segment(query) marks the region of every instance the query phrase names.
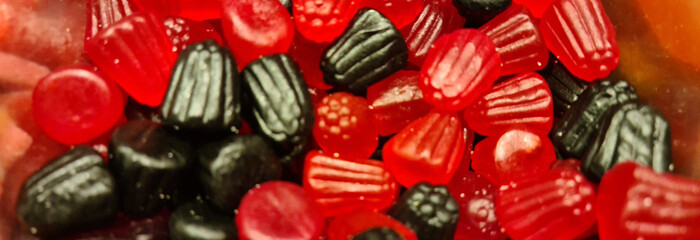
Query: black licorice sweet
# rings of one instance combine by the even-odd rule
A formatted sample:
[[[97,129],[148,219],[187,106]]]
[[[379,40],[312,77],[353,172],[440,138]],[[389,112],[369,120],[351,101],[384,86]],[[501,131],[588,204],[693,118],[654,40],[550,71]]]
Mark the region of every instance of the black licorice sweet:
[[[466,26],[471,27],[479,27],[487,22],[493,18],[500,13],[507,9],[511,4],[512,0],[453,0],[452,3],[458,10],[460,14],[467,19]]]
[[[403,240],[400,234],[390,228],[386,227],[379,227],[375,228],[369,229],[353,237],[348,240]]]
[[[400,198],[395,205],[390,208],[387,214],[402,223],[407,227],[412,229],[416,234],[420,240],[426,240],[430,239],[439,240],[444,240],[453,239],[459,214],[459,206],[449,193],[448,189],[443,186],[433,186],[427,183],[418,183],[402,194]]]
[[[223,214],[217,211],[201,198],[198,198],[178,206],[173,212],[169,222],[169,228],[170,238],[174,240],[189,240],[200,239],[215,240],[238,239],[235,221],[233,216]]]
[[[539,72],[547,82],[552,94],[554,106],[554,116],[561,117],[580,99],[580,97],[587,88],[587,83],[584,81],[572,75],[559,61],[555,56],[550,55],[548,64],[546,68]]]

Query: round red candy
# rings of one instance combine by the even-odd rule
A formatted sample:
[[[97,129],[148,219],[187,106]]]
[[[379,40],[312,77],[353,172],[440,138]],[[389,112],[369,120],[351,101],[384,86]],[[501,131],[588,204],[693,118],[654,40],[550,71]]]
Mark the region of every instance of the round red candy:
[[[375,150],[378,144],[378,133],[374,123],[373,115],[371,113],[367,101],[363,98],[354,96],[348,93],[340,92],[325,97],[316,107],[316,120],[313,131],[313,136],[322,149],[327,153],[339,157],[352,159],[357,158],[365,159],[370,157]]]

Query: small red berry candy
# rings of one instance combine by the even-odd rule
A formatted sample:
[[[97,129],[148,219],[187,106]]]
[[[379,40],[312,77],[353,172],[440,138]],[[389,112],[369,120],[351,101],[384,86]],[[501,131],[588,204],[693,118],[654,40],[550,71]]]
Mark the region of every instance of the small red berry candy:
[[[397,197],[400,187],[381,161],[362,159],[346,159],[336,158],[318,151],[312,151],[307,154],[304,167],[303,184],[306,194],[317,203],[322,214],[327,217],[355,211],[359,209],[364,209],[377,211],[385,209],[391,206]]]
[[[423,100],[423,96],[418,86],[419,72],[415,71],[399,71],[388,78],[377,83],[369,87],[367,91],[367,99],[370,104],[370,110],[374,116],[374,122],[381,136],[387,136],[398,132],[413,121],[425,115],[431,110],[432,106]]]
[[[418,67],[422,66],[429,51],[438,38],[455,30],[462,28],[466,20],[459,14],[455,7],[450,4],[449,5],[437,3],[427,3],[424,7],[413,23],[412,23],[400,30],[405,39],[409,52],[409,62]]]
[[[530,176],[544,173],[549,170],[551,165],[556,159],[554,148],[546,134],[538,135],[528,130],[520,129],[512,129],[502,134],[488,137],[477,144],[472,155],[472,168],[478,173],[488,178],[492,182],[497,185],[507,184],[511,181]]]
[[[113,24],[101,31],[93,38],[85,43],[86,54],[109,78],[115,81],[133,98],[139,103],[150,106],[158,106],[162,101],[168,87],[170,72],[177,58],[176,50],[166,33],[165,27],[161,18],[152,13],[146,12],[140,12],[131,15]]]
[[[222,45],[222,39],[213,26],[206,22],[195,21],[179,17],[168,17],[163,20],[166,27],[166,32],[173,44],[177,49],[178,54],[190,44],[202,42],[206,40],[213,40]]]
[[[551,51],[566,67],[575,76],[590,82],[608,76],[618,65],[620,56],[614,28],[603,7],[599,0],[556,0],[545,13],[540,23],[540,29],[546,44]]]
[[[364,0],[361,7],[367,7],[372,8],[378,11],[383,15],[387,17],[393,23],[398,30],[408,25],[414,21],[423,8],[424,4],[424,0]]]
[[[327,90],[333,87],[324,82],[324,77],[320,67],[322,53],[329,45],[329,43],[317,43],[307,40],[297,32],[295,35],[292,45],[289,49],[288,53],[292,58],[296,60],[308,86],[315,87],[322,90]]]
[[[600,239],[696,239],[700,234],[698,226],[700,222],[700,182],[669,174],[662,174],[655,172],[650,168],[633,162],[625,162],[615,166],[604,175],[598,189],[597,208],[597,215]]]
[[[35,88],[32,99],[32,106],[34,118],[39,126],[48,135],[59,142],[70,145],[86,143],[104,133],[113,127],[122,116],[124,105],[124,98],[120,89],[116,84],[91,67],[85,66],[62,68],[43,78]]]
[[[198,21],[204,20],[221,18],[221,12],[222,0],[133,0],[136,5],[138,6],[141,11],[151,11],[159,13],[162,16],[177,16]]]
[[[398,221],[384,214],[366,210],[359,210],[340,215],[336,217],[329,223],[327,231],[328,239],[331,240],[347,240],[352,238],[352,237],[369,229],[380,227],[387,227],[397,232],[406,240],[417,240],[416,234],[409,228],[405,226]]]
[[[556,0],[513,0],[513,5],[517,4],[525,6],[529,9],[533,16],[537,18],[542,18],[543,14]]]
[[[135,4],[133,4],[131,0],[87,0],[86,4],[87,12],[85,35],[85,41],[89,40],[101,30],[129,15],[130,15],[137,10]]]
[[[382,151],[382,157],[387,167],[394,175],[399,183],[408,188],[420,182],[426,182],[435,185],[448,183],[459,166],[466,148],[464,129],[457,113],[433,111],[427,115],[412,122],[385,144]]]
[[[318,239],[325,228],[326,221],[319,212],[315,203],[304,195],[304,190],[299,186],[292,183],[280,181],[272,181],[261,184],[257,187],[250,190],[242,199],[235,219],[240,239],[248,240],[305,239]]]
[[[478,29],[492,39],[501,58],[502,63],[501,76],[509,75],[541,70],[546,67],[549,57],[549,52],[540,32],[536,20],[524,6],[520,5],[514,4]]]
[[[370,157],[375,150],[378,144],[378,134],[373,122],[373,118],[366,100],[344,92],[338,92],[330,95],[324,98],[316,107],[316,121],[313,130],[313,136],[324,152],[337,157],[349,159],[359,158],[360,159],[366,159]]]
[[[459,111],[472,103],[484,92],[490,88],[500,75],[501,61],[493,43],[487,36],[477,30],[471,29],[460,29],[439,38],[437,42],[433,45],[421,69],[421,77],[419,84],[425,100],[439,109],[447,111]]]
[[[503,240],[508,237],[502,230],[496,217],[495,210],[495,200],[499,189],[484,177],[467,169],[464,171],[459,170],[446,186],[459,205],[460,215],[458,219],[454,240],[468,240],[472,239],[495,240]]]
[[[355,13],[360,9],[360,5],[363,0],[295,0],[293,3],[293,16],[297,29],[305,38],[315,42],[330,42],[342,34],[350,20],[354,17]]]
[[[514,240],[527,239],[576,239],[585,234],[596,223],[596,199],[594,186],[579,172],[568,170],[551,170],[542,175],[529,177],[516,180],[510,184],[501,186],[497,200],[496,211],[498,219],[508,235]],[[615,239],[631,239],[629,238],[611,238]]]
[[[222,22],[225,37],[238,64],[240,69],[244,67],[249,63],[261,57],[277,53],[285,53],[291,45],[294,38],[294,26],[291,17],[289,13],[279,0],[224,0]]]
[[[546,135],[551,131],[553,120],[553,98],[547,83],[538,73],[525,73],[506,80],[495,85],[473,104],[465,110],[465,119],[468,123],[471,129],[484,136],[493,136],[517,127],[524,127],[539,135]]]

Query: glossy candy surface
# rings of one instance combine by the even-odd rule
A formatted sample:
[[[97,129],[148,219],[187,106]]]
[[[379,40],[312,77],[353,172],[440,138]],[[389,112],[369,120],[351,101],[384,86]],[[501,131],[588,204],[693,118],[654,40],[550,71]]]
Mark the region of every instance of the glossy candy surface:
[[[457,227],[454,238],[456,240],[483,239],[486,240],[503,240],[508,237],[501,229],[495,213],[495,203],[498,192],[498,187],[482,176],[467,169],[457,172],[451,181],[446,185],[452,196],[459,205],[460,216],[457,222]]]
[[[172,214],[169,221],[169,233],[171,238],[176,240],[195,239],[208,239],[212,240],[237,239],[237,230],[233,216],[224,215],[218,212],[207,203],[200,198],[191,201],[177,207]]]
[[[122,92],[116,84],[94,68],[89,66],[78,66],[59,69],[40,80],[34,90],[31,103],[34,118],[37,124],[47,135],[64,144],[79,144],[86,143],[106,132],[115,125],[122,116],[125,99]]]
[[[166,33],[165,27],[161,18],[152,13],[144,12],[133,14],[111,25],[99,33],[85,44],[86,52],[91,61],[110,78],[115,81],[133,98],[140,103],[150,106],[159,106],[167,89],[171,69],[177,58],[175,48]]]
[[[473,29],[460,29],[439,38],[430,51],[421,70],[421,78],[419,84],[424,96],[425,101],[433,104],[436,108],[448,111],[459,111],[474,102],[482,93],[490,88],[500,75],[501,61],[493,43],[485,34]]]
[[[349,239],[354,240],[402,240],[403,238],[395,231],[390,228],[385,228],[381,227],[379,228],[375,228],[367,230]]]
[[[321,68],[324,74],[324,81],[339,90],[361,94],[371,85],[402,69],[406,65],[408,58],[408,51],[406,44],[397,28],[385,17],[376,10],[366,8],[358,11],[341,36],[334,40],[324,52],[321,58]]]
[[[616,165],[603,178],[598,189],[597,208],[598,229],[601,239],[652,239],[656,240],[667,239],[693,239],[700,235],[700,229],[695,226],[700,220],[700,183],[674,175],[656,173],[650,168],[631,162],[627,162]]]
[[[478,29],[487,35],[493,41],[501,58],[502,64],[501,75],[509,75],[541,70],[548,64],[549,52],[540,32],[537,21],[526,8],[520,5],[514,4]]]
[[[506,80],[495,85],[471,106],[465,111],[465,119],[468,123],[470,128],[482,135],[489,136],[497,135],[514,128],[520,127],[524,127],[537,134],[544,135],[548,134],[552,128],[553,116],[553,105],[552,96],[548,86],[544,79],[539,75],[535,73],[525,73]]]
[[[222,7],[222,0],[133,0],[136,5],[138,6],[141,11],[151,11],[159,13],[162,16],[177,16],[198,21],[210,19],[216,19],[221,18]]]
[[[301,35],[297,33],[293,42],[287,54],[297,62],[308,86],[317,88],[323,90],[327,90],[333,87],[324,82],[323,72],[322,72],[320,67],[321,56],[330,43],[316,43],[312,41],[304,39]]]
[[[402,28],[413,22],[416,17],[421,11],[423,8],[425,1],[419,0],[364,0],[362,3],[362,7],[366,7],[374,9],[378,11],[383,15],[387,17],[398,29]]]
[[[460,28],[464,25],[465,19],[459,15],[457,11],[452,5],[436,3],[426,3],[422,10],[413,22],[400,30],[406,42],[409,52],[409,63],[418,67],[422,66],[431,47],[438,39],[441,36],[449,33]]]
[[[486,23],[500,13],[506,10],[511,4],[511,0],[453,0],[452,2],[455,7],[459,10],[460,15],[464,16],[467,20],[466,24],[470,27],[478,27]]]
[[[543,14],[556,0],[513,0],[513,3],[519,4],[527,7],[532,13],[534,17],[538,18],[542,18]]]
[[[173,44],[177,49],[177,53],[180,54],[188,45],[201,42],[207,40],[213,40],[219,44],[223,44],[222,38],[212,25],[206,22],[198,21],[194,21],[186,18],[176,17],[167,17],[163,19],[166,27],[166,32]]]
[[[443,186],[433,186],[424,182],[415,185],[405,192],[393,207],[389,210],[388,215],[401,222],[415,232],[419,239],[426,239],[445,240],[452,239],[454,235],[459,214],[459,207],[456,201],[452,197],[447,189]]]
[[[387,167],[394,175],[399,183],[406,187],[410,187],[420,182],[428,182],[432,184],[445,184],[449,182],[462,160],[466,146],[463,128],[461,121],[456,113],[449,113],[433,111],[427,115],[416,120],[410,124],[386,143],[382,151],[383,159]]]
[[[316,42],[330,42],[339,36],[344,30],[349,22],[360,8],[361,0],[293,0],[293,16],[297,31],[303,35],[307,39]]]
[[[378,131],[381,136],[387,136],[398,132],[414,120],[423,116],[429,112],[432,106],[424,101],[422,93],[418,86],[419,76],[419,72],[415,71],[400,71],[388,78],[377,83],[369,87],[367,91],[367,99],[371,113],[374,115],[374,123]]]
[[[552,56],[550,56],[548,64],[546,68],[539,72],[544,78],[546,80],[552,94],[554,105],[554,116],[561,117],[578,101],[587,87],[587,83],[584,81],[575,77],[561,64],[559,60]]]
[[[348,93],[340,92],[329,95],[324,98],[316,107],[316,116],[317,120],[314,126],[313,135],[315,139],[320,146],[326,153],[349,159],[357,158],[364,159],[369,158],[377,147],[378,141],[378,134],[367,101],[363,98],[354,96]]]
[[[540,29],[547,45],[550,50],[574,75],[589,82],[607,77],[618,65],[620,56],[614,28],[603,7],[600,0],[556,0],[544,14],[540,24]]]
[[[395,231],[406,240],[417,240],[416,234],[412,230],[396,220],[382,213],[366,210],[358,210],[349,213],[343,214],[333,218],[330,222],[328,226],[327,232],[329,240],[346,240],[367,230],[380,227],[389,228]]]
[[[86,6],[87,14],[85,32],[85,41],[89,40],[101,30],[106,28],[113,23],[118,21],[125,17],[130,15],[138,10],[132,0],[86,0]]]
[[[382,210],[391,206],[396,198],[400,187],[385,167],[383,162],[374,160],[362,159],[341,159],[319,152],[313,151],[308,153],[305,161],[303,183],[305,193],[317,203],[323,216],[334,216],[355,211],[361,209]]]

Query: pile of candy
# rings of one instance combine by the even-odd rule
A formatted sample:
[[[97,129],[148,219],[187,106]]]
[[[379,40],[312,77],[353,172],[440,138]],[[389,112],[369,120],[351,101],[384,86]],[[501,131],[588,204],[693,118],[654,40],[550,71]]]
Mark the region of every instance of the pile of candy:
[[[672,175],[670,128],[665,116],[639,100],[633,87],[623,80],[607,78],[620,60],[614,28],[598,0],[254,0],[88,0],[84,50],[90,65],[64,66],[41,78],[32,92],[29,120],[61,156],[13,165],[2,183],[0,211],[22,227],[10,237],[120,238],[225,239],[306,239],[310,240],[431,239],[692,239],[700,235],[700,183]],[[8,104],[29,104],[17,97]]]

